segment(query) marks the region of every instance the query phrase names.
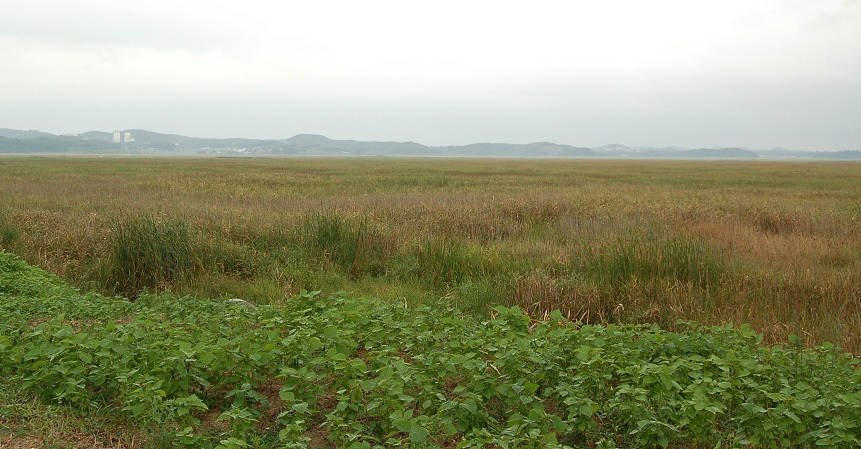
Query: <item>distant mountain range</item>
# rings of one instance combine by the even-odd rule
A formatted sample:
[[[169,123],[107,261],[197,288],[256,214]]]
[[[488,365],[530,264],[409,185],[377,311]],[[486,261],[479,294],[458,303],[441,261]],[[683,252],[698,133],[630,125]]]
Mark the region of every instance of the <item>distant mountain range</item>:
[[[543,142],[524,144],[492,143],[479,143],[462,146],[428,146],[413,142],[375,142],[348,140],[334,140],[320,135],[302,134],[286,139],[265,140],[238,138],[198,138],[133,129],[110,132],[92,131],[76,135],[59,135],[33,130],[16,130],[0,128],[0,153],[133,154],[200,154],[223,155],[295,155],[318,156],[413,156],[438,157],[585,158],[699,158],[722,159],[795,158],[818,159],[861,159],[861,150],[829,152],[800,151],[777,148],[758,150],[742,148],[707,148],[691,149],[679,147],[631,147],[619,144],[613,144],[590,148]]]

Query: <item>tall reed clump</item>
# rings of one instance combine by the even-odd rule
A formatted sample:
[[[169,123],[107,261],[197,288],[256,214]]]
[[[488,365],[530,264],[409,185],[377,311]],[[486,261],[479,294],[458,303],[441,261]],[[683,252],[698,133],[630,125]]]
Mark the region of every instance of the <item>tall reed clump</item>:
[[[621,238],[614,244],[599,251],[595,251],[586,258],[584,270],[589,277],[597,281],[600,286],[617,291],[635,280],[642,282],[664,279],[692,285],[707,290],[717,286],[725,271],[722,262],[716,253],[703,242],[678,237],[667,240],[648,241],[638,237]]]
[[[111,224],[110,245],[107,287],[117,293],[134,299],[143,289],[160,289],[188,275],[193,274],[201,269],[199,258],[187,224],[181,220],[171,219],[160,219],[147,214],[136,217],[116,220]]]
[[[480,277],[483,271],[480,257],[468,250],[463,241],[453,238],[441,238],[437,237],[424,239],[414,250],[417,265],[413,272],[415,276],[428,282],[432,288],[443,289]]]
[[[0,247],[5,247],[11,245],[20,236],[21,232],[20,228],[12,224],[8,218],[7,212],[0,209]]]
[[[311,257],[319,261],[326,261],[339,268],[350,277],[354,279],[367,275],[376,276],[385,272],[387,260],[390,258],[393,246],[387,237],[370,229],[367,220],[354,220],[345,218],[335,213],[318,213],[307,216],[301,224],[297,234],[299,246],[309,252]]]

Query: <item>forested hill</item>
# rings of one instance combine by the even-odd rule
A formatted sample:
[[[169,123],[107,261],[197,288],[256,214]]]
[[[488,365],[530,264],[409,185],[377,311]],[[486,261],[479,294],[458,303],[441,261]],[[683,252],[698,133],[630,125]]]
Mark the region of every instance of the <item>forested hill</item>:
[[[631,147],[619,144],[614,144],[591,148],[544,142],[522,144],[500,143],[478,143],[460,146],[429,146],[414,142],[390,142],[343,140],[335,140],[321,135],[301,134],[284,139],[204,138],[159,133],[137,129],[129,129],[112,132],[91,131],[76,135],[59,135],[33,130],[17,130],[0,128],[0,153],[159,154],[258,155],[355,156],[487,157],[542,158],[562,157],[611,158],[637,158],[778,159],[802,158],[807,159],[861,159],[861,151],[853,150],[830,152],[796,151],[779,148],[768,150],[723,147],[692,149],[677,147]]]

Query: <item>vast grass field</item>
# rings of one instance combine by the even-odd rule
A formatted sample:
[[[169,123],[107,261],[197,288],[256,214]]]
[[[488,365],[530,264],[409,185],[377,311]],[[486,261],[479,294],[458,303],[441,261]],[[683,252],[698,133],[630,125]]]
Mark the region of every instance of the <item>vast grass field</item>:
[[[586,324],[653,323],[675,331],[694,321],[706,326],[747,323],[769,343],[784,343],[793,334],[809,345],[830,341],[851,352],[861,352],[861,164],[848,162],[648,161],[337,158],[164,158],[0,157],[0,249],[11,252],[81,288],[134,298],[144,292],[164,291],[201,298],[239,297],[258,304],[281,304],[305,289],[376,298],[398,304],[456,307],[480,319],[491,315],[494,305],[518,306],[536,320],[557,309],[568,319]]]
[[[861,165],[855,163],[325,158],[316,159],[0,157],[0,447],[270,448],[495,447],[673,447],[853,447],[861,440],[858,361],[844,352],[861,353]],[[241,297],[260,307],[230,306],[221,299]]]

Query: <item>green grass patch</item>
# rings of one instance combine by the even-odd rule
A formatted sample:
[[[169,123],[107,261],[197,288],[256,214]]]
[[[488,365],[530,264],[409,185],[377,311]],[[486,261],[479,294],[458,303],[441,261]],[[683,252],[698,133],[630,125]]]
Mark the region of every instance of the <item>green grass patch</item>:
[[[416,263],[413,274],[434,288],[443,291],[448,287],[461,283],[470,278],[478,277],[482,272],[482,260],[479,254],[470,250],[463,240],[451,238],[429,238],[422,239],[414,248],[413,253]]]
[[[112,223],[110,242],[108,285],[116,292],[134,298],[144,289],[156,290],[164,287],[183,277],[200,271],[201,267],[200,257],[194,246],[188,225],[183,221],[171,219],[161,219],[147,215],[117,220]]]
[[[320,213],[307,216],[301,224],[297,233],[298,244],[315,259],[333,264],[352,278],[359,278],[366,275],[377,276],[385,272],[385,267],[390,254],[389,244],[386,236],[369,228],[367,220],[351,220],[334,213]]]
[[[21,229],[17,226],[13,225],[8,217],[8,213],[2,209],[0,209],[0,248],[9,246],[19,238],[21,234]]]
[[[586,274],[604,287],[617,290],[635,280],[646,282],[657,279],[667,279],[683,283],[689,283],[706,290],[717,285],[726,272],[724,265],[718,255],[703,242],[679,237],[667,240],[649,239],[634,236],[621,239],[610,245],[592,252],[582,262]]]

